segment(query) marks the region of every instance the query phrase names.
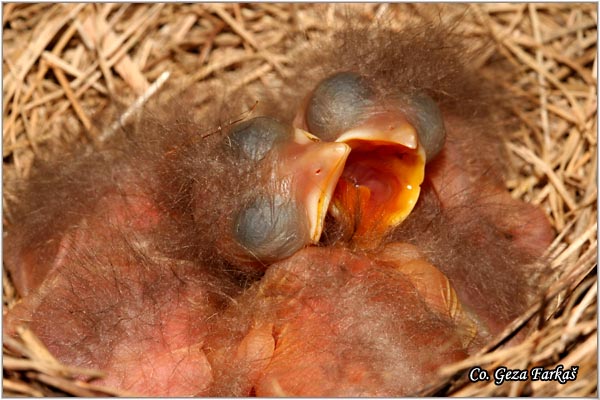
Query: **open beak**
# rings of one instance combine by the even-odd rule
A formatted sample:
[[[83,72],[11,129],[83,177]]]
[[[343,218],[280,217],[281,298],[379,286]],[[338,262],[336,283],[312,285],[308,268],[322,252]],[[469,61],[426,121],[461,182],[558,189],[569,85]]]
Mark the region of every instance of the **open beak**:
[[[310,240],[312,244],[319,242],[323,227],[324,221],[338,182],[341,176],[350,151],[350,146],[344,143],[324,142],[304,130],[295,129],[293,144],[285,151],[289,152],[286,157],[281,158],[286,165],[282,166],[281,171],[287,171],[293,176],[296,200],[300,204],[304,205],[308,219]]]
[[[241,126],[240,131],[233,131],[233,138],[228,138],[240,155],[234,152],[234,157],[243,157],[252,159],[257,180],[249,190],[250,194],[242,206],[226,217],[231,219],[231,235],[224,235],[219,242],[219,250],[228,260],[236,265],[262,270],[271,263],[289,257],[303,247],[319,242],[328,208],[351,148],[345,143],[325,142],[302,130],[284,126],[274,119],[258,117]]]
[[[232,215],[234,249],[227,250],[227,245],[222,245],[224,254],[231,253],[236,262],[264,263],[284,258],[306,245],[319,243],[326,218],[329,212],[341,228],[343,236],[367,246],[371,243],[377,245],[389,229],[401,223],[411,212],[417,201],[424,176],[426,152],[420,141],[419,133],[400,107],[381,108],[372,109],[367,117],[333,137],[334,141],[324,141],[299,127],[291,129],[269,117],[258,117],[239,125],[230,132],[226,142],[233,155],[253,162],[257,171],[257,178],[265,190],[257,190],[242,208]]]
[[[398,225],[410,214],[418,199],[426,162],[425,150],[420,143],[417,129],[397,110],[386,110],[374,114],[358,126],[340,134],[335,142],[350,145],[351,151],[335,191],[330,208],[330,212],[343,228],[343,234],[364,245],[370,243],[376,245],[379,239],[390,229]]]
[[[351,150],[333,196],[329,211],[336,222],[336,236],[359,243],[361,247],[373,247],[378,245],[387,232],[402,222],[410,214],[417,202],[424,177],[425,165],[441,151],[445,141],[445,131],[442,113],[434,99],[424,92],[404,92],[398,88],[395,95],[390,95],[389,88],[378,90],[374,80],[350,71],[342,71],[323,79],[303,101],[294,120],[294,126],[305,129],[325,140],[349,145]]]

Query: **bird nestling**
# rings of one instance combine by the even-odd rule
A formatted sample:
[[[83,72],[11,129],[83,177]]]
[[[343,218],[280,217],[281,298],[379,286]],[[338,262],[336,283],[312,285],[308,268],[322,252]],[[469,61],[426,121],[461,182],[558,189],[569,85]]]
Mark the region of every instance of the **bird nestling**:
[[[144,395],[273,396],[403,396],[422,393],[441,365],[466,358],[526,309],[538,292],[536,263],[554,236],[541,210],[511,198],[503,184],[503,103],[512,100],[468,65],[470,51],[459,34],[444,26],[408,25],[401,32],[352,20],[336,34],[314,42],[294,60],[295,70],[280,86],[262,91],[250,116],[243,114],[257,94],[243,88],[228,96],[224,106],[213,104],[196,116],[182,99],[149,106],[98,150],[75,148],[67,158],[40,163],[28,183],[17,191],[21,202],[6,236],[4,259],[23,301],[4,317],[10,333],[20,324],[28,325],[60,361],[102,369],[108,373],[100,383]]]

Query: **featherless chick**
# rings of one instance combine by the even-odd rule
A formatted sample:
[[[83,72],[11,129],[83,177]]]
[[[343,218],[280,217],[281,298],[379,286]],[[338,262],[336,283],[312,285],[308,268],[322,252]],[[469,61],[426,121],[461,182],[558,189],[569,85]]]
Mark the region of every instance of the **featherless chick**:
[[[22,324],[28,325],[60,360],[80,366],[102,368],[107,374],[100,383],[143,395],[282,396],[402,396],[424,393],[440,366],[468,357],[524,310],[540,291],[536,280],[543,272],[536,264],[554,235],[542,210],[511,198],[502,182],[506,161],[502,151],[505,106],[513,100],[469,66],[470,51],[459,34],[443,26],[409,25],[399,31],[350,19],[335,35],[307,43],[311,49],[295,59],[293,72],[278,89],[264,90],[252,115],[242,114],[252,94],[243,88],[227,97],[224,107],[213,104],[196,116],[183,98],[149,106],[100,148],[78,147],[62,158],[39,163],[31,178],[15,190],[21,203],[6,231],[4,260],[23,301],[5,316],[9,334]]]

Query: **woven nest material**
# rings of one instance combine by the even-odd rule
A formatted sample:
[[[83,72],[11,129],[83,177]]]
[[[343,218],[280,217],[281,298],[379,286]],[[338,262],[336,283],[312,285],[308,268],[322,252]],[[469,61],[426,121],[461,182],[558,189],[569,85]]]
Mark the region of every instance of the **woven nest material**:
[[[597,10],[595,4],[512,4],[456,5],[369,4],[351,7],[371,19],[385,14],[387,22],[401,24],[406,17],[459,24],[469,37],[491,43],[475,62],[484,70],[499,60],[514,65],[518,73],[507,76],[506,87],[529,100],[532,108],[515,110],[522,123],[507,143],[513,167],[506,185],[514,197],[541,206],[559,234],[547,253],[556,277],[546,295],[504,333],[506,337],[532,318],[539,325],[520,345],[498,349],[499,338],[485,347],[480,353],[460,363],[443,368],[437,394],[461,396],[597,396],[597,134]],[[265,84],[290,68],[287,55],[295,45],[294,34],[320,35],[329,32],[350,6],[319,4],[190,4],[106,4],[6,4],[3,8],[3,162],[5,182],[27,178],[34,159],[62,143],[102,134],[93,130],[93,115],[113,100],[133,108],[166,79],[171,93],[181,87],[197,87],[201,103],[205,87],[219,87],[225,79],[235,85]],[[122,393],[96,387],[92,378],[99,373],[59,364],[30,331],[22,330],[18,338],[3,337],[4,394],[33,396],[56,395],[118,395]],[[492,381],[470,382],[466,373],[475,365],[491,371],[502,364],[525,370],[538,366],[552,369],[561,364],[566,368],[579,366],[577,379],[564,385],[554,381],[517,381],[496,385]],[[5,312],[18,301],[7,275],[3,275],[3,304]],[[10,217],[11,205],[20,200],[4,190],[3,202],[4,218]]]

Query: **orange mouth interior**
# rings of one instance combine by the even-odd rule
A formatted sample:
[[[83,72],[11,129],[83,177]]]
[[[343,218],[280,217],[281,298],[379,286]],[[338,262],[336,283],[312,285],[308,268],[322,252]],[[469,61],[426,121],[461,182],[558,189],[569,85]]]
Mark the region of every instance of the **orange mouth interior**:
[[[390,228],[399,224],[409,215],[417,201],[424,176],[424,154],[420,148],[412,149],[394,143],[363,140],[352,140],[347,142],[352,148],[341,177],[336,187],[330,209],[331,213],[343,226],[344,235],[350,235],[354,241],[368,242],[377,242]]]

